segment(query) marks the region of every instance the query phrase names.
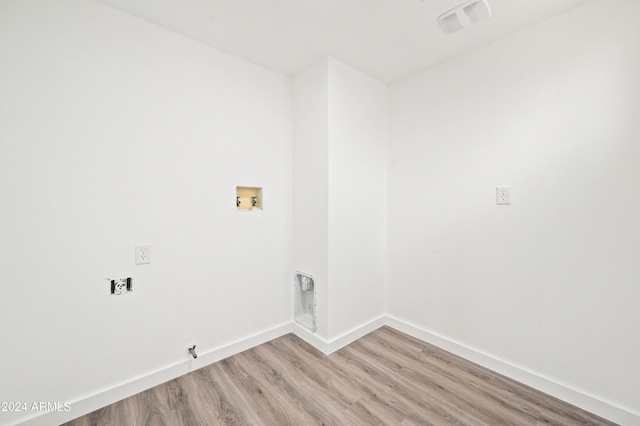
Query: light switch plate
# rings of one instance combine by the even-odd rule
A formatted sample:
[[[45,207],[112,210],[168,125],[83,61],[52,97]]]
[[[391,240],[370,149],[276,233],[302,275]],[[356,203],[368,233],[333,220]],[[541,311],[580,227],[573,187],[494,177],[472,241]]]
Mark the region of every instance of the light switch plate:
[[[150,254],[151,256],[150,249],[150,244],[144,244],[140,245],[135,245],[135,264],[138,265],[145,264],[149,264],[151,261]]]
[[[496,204],[499,205],[510,205],[511,203],[511,187],[497,187],[496,190]]]

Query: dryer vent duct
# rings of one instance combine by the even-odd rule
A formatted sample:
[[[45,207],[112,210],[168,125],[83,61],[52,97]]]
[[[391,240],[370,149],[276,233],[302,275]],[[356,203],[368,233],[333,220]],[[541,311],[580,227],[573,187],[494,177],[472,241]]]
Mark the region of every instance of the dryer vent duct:
[[[442,30],[447,34],[452,34],[472,25],[487,19],[491,16],[491,11],[488,4],[485,0],[473,0],[461,4],[438,17],[438,22]]]

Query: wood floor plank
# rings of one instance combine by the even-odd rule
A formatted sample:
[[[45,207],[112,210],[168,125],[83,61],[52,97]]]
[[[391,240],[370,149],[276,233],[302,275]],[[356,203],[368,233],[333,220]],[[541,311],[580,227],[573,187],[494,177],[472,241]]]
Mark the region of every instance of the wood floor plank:
[[[613,423],[414,338],[388,327],[383,327],[327,356],[292,334],[284,336],[68,422],[63,426],[125,425],[129,426],[290,425],[498,425],[615,425]]]
[[[204,384],[199,387],[213,390],[214,414],[210,421],[211,424],[238,425],[249,424],[254,418],[254,411],[246,409],[246,402],[242,396],[235,390],[235,384],[230,380],[222,363],[217,363],[190,374],[201,372]]]
[[[484,424],[510,424],[519,423],[525,425],[535,425],[536,419],[530,417],[522,412],[512,412],[508,406],[502,405],[500,410],[490,409],[495,401],[467,384],[459,380],[453,380],[445,375],[433,370],[423,371],[419,368],[409,368],[406,363],[407,358],[391,351],[375,349],[375,342],[367,341],[360,341],[353,345],[354,350],[363,351],[367,356],[378,360],[377,368],[399,376],[416,385],[420,393],[427,395],[432,399],[442,398],[454,405],[457,409],[472,415],[477,422]]]
[[[412,358],[419,365],[425,367],[432,371],[449,371],[451,375],[462,378],[469,386],[473,386],[479,392],[495,400],[496,404],[510,404],[514,406],[518,406],[520,410],[543,422],[555,424],[562,421],[570,421],[570,424],[600,424],[589,421],[584,423],[583,413],[574,411],[571,406],[560,400],[535,390],[528,386],[512,380],[478,365],[414,338],[411,338],[391,328],[381,328],[379,332],[387,337],[392,348],[399,344],[405,343],[421,349],[419,356]]]
[[[480,421],[491,424],[510,424],[517,422],[521,424],[534,425],[537,420],[528,412],[505,402],[504,398],[497,398],[495,392],[484,392],[468,378],[460,377],[449,370],[440,369],[436,366],[414,361],[409,352],[398,350],[398,347],[389,347],[379,340],[362,340],[353,345],[354,350],[366,351],[367,355],[379,360],[380,368],[387,368],[392,372],[420,386],[426,391],[436,392],[458,407],[474,415]],[[484,408],[494,406],[496,402],[501,406],[501,410],[487,410]]]
[[[295,378],[282,375],[276,367],[274,362],[267,363],[260,355],[258,350],[244,352],[240,358],[247,372],[260,380],[264,383],[265,399],[271,401],[270,407],[275,418],[278,424],[308,424],[313,421],[315,417],[311,413],[313,404],[305,401],[306,392],[301,392],[297,390],[298,386],[295,386]],[[296,409],[291,409],[288,407],[296,407]]]
[[[369,383],[374,390],[378,392],[383,399],[397,398],[408,407],[404,413],[415,410],[427,424],[455,424],[459,425],[472,424],[480,424],[479,420],[467,413],[462,411],[436,393],[427,394],[414,383],[392,374],[380,370],[379,366],[364,358],[350,347],[342,349],[336,353],[336,357],[340,357],[344,364],[352,366],[351,374],[358,376],[365,382]]]
[[[323,354],[293,335],[289,335],[263,346],[270,359],[281,360],[281,367],[283,371],[290,371],[293,366],[294,377],[297,382],[308,386],[308,392],[312,394],[326,394],[325,398],[331,401],[331,406],[340,412],[358,400],[358,396],[349,391],[351,383],[345,375],[335,374],[335,368]]]
[[[287,394],[292,398],[293,404],[313,418],[320,419],[328,423],[335,423],[340,421],[340,413],[356,401],[344,392],[350,387],[337,385],[334,372],[326,369],[326,365],[316,359],[309,359],[305,352],[301,353],[284,344],[267,344],[255,349],[264,354],[264,360],[278,368],[287,384]],[[286,335],[279,343],[284,343],[288,340]],[[347,382],[339,380],[340,385]]]

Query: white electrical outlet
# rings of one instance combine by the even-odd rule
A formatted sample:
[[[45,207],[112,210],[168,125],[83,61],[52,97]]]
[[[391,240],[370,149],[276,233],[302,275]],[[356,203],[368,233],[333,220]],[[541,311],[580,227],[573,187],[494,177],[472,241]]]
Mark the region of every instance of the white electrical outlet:
[[[149,264],[151,261],[150,254],[151,256],[150,249],[151,248],[150,244],[146,244],[142,245],[135,245],[135,265],[145,264]]]
[[[134,291],[132,287],[133,282],[132,278],[128,278],[114,279],[113,280],[107,279],[110,283],[110,291],[112,295],[120,295]]]
[[[499,205],[510,205],[511,203],[511,187],[497,187],[496,190],[496,204]]]

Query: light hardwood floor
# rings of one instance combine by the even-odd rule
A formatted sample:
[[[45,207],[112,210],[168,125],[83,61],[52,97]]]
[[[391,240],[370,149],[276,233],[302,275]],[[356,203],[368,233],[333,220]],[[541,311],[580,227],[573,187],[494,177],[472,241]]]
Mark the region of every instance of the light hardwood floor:
[[[328,356],[323,354],[294,335],[287,335],[158,386],[69,422],[64,426],[109,425],[165,425],[169,426],[226,425],[533,425],[613,425],[610,422],[388,327],[383,327]]]

